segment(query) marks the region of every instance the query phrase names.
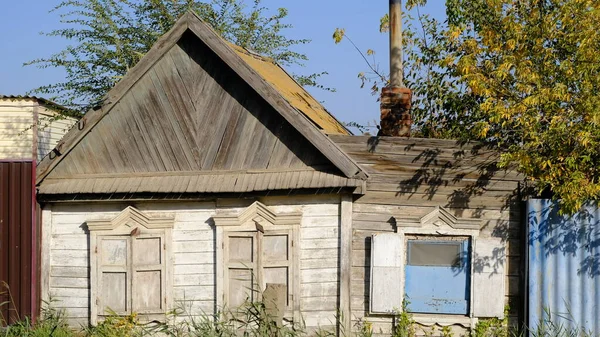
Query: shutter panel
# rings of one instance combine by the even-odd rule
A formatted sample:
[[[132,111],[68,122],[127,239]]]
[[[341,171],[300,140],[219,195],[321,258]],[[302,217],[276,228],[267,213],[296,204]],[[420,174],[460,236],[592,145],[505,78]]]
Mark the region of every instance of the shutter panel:
[[[504,314],[505,296],[505,268],[506,262],[505,245],[500,238],[477,238],[475,241],[473,264],[474,299],[473,304],[473,314],[477,317],[494,317],[503,318]]]
[[[404,288],[402,282],[402,277],[404,261],[404,245],[402,236],[395,233],[381,233],[372,236],[371,245],[371,258],[370,307],[372,313],[391,313],[395,310],[401,310],[403,297]]]
[[[285,301],[286,307],[290,307],[292,300],[291,291],[293,287],[290,275],[292,266],[291,262],[292,242],[291,236],[289,231],[269,231],[263,235],[261,244],[262,256],[261,255],[262,271],[261,290],[264,291],[268,284],[280,284],[284,285],[286,289],[285,293],[286,297]]]
[[[133,251],[132,276],[132,302],[133,310],[141,314],[161,314],[166,311],[165,304],[166,300],[165,287],[165,248],[164,236],[157,234],[145,234],[132,237]]]
[[[130,302],[126,295],[129,293],[130,275],[128,268],[128,261],[130,258],[130,249],[128,237],[120,236],[107,236],[99,238],[97,247],[98,253],[98,288],[99,292],[98,297],[98,316],[104,316],[113,312],[120,315],[131,313]]]
[[[228,235],[225,245],[226,273],[225,281],[226,297],[225,299],[226,305],[233,309],[237,308],[245,302],[245,300],[254,301],[256,292],[253,291],[257,283],[256,276],[256,272],[257,260],[256,256],[257,248],[257,233],[241,233],[232,233]]]

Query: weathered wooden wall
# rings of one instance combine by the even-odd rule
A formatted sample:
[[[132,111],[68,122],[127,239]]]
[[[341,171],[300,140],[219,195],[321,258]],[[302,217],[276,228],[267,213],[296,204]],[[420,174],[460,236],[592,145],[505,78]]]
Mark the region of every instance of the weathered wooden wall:
[[[361,136],[349,137],[331,136],[334,140],[370,174],[365,195],[355,199],[353,209],[352,274],[351,284],[352,292],[352,316],[355,321],[365,318],[374,323],[374,331],[389,332],[392,326],[390,317],[375,316],[369,315],[370,240],[372,234],[397,231],[395,225],[390,219],[392,215],[396,219],[421,217],[431,212],[438,206],[443,206],[457,217],[481,219],[484,225],[480,234],[481,238],[498,237],[505,243],[507,254],[506,279],[506,303],[511,306],[510,316],[511,322],[515,323],[522,319],[523,297],[522,289],[523,269],[522,253],[524,242],[522,222],[523,211],[519,196],[519,186],[520,176],[511,171],[499,170],[496,166],[497,156],[495,152],[468,144],[462,145],[454,141],[396,138],[380,138]]]
[[[87,324],[89,319],[89,247],[88,236],[82,228],[87,219],[111,219],[128,205],[118,203],[70,204],[56,203],[44,205],[43,218],[43,261],[42,294],[46,299],[49,295],[55,300],[54,306],[66,310],[67,318],[71,324]],[[334,325],[338,298],[339,224],[340,198],[336,195],[327,196],[295,197],[266,197],[258,199],[276,212],[301,212],[300,249],[301,310],[307,326],[314,328]],[[253,200],[233,199],[224,199],[217,202],[136,203],[135,207],[147,214],[176,216],[173,230],[174,298],[175,304],[183,304],[194,315],[213,312],[215,308],[215,232],[209,220],[217,210],[242,211]]]

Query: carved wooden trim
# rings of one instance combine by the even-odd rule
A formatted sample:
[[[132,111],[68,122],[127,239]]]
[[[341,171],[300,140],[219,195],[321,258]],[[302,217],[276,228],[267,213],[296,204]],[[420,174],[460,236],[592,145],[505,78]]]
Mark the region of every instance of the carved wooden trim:
[[[264,226],[266,224],[270,224],[275,226],[286,225],[299,225],[301,220],[302,214],[300,213],[276,213],[272,211],[265,205],[258,201],[257,201],[238,214],[227,213],[217,214],[213,218],[216,227],[225,226],[241,226],[253,220],[256,224]]]
[[[107,231],[114,230],[122,226],[134,227],[136,225],[142,226],[148,229],[162,229],[173,228],[175,220],[174,217],[164,218],[158,218],[150,217],[145,215],[135,208],[131,206],[129,206],[122,211],[118,216],[111,220],[90,220],[86,221],[89,232],[98,231]]]
[[[433,211],[420,218],[406,218],[398,216],[392,216],[396,223],[397,227],[413,227],[411,228],[427,227],[445,225],[451,228],[459,230],[480,230],[483,225],[482,219],[458,218],[441,206],[437,206]]]

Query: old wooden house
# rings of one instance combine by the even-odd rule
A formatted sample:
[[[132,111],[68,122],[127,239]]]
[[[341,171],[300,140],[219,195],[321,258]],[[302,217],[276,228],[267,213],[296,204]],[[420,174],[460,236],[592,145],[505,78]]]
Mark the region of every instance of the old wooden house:
[[[13,322],[17,317],[28,315],[37,310],[38,276],[38,223],[36,219],[35,184],[36,163],[54,147],[75,121],[74,118],[63,116],[63,108],[52,102],[37,97],[0,95],[0,304],[0,325]]]
[[[481,318],[505,316],[505,304],[511,303],[510,317],[520,315],[521,290],[519,175],[496,168],[497,154],[475,144],[459,144],[454,141],[388,137],[354,136],[273,61],[226,42],[194,14],[188,12],[108,94],[104,106],[89,112],[37,168],[38,199],[42,204],[42,299],[53,298],[55,307],[64,308],[71,323],[94,324],[106,316],[108,308],[120,314],[138,312],[144,317],[161,320],[168,309],[183,305],[191,316],[212,313],[225,306],[232,307],[261,296],[249,289],[264,290],[267,284],[285,285],[284,319],[297,323],[304,321],[308,328],[328,328],[338,324],[348,332],[357,322],[367,319],[378,333],[391,331],[395,310],[401,310],[404,297],[416,321],[427,329],[448,326],[458,329],[471,327]],[[337,312],[344,313],[338,323]]]

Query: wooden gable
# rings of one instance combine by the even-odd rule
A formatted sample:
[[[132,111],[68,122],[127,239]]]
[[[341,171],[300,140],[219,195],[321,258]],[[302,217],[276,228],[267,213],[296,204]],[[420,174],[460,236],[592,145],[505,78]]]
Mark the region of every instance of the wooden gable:
[[[256,73],[249,74],[258,78],[246,78],[232,64],[245,62],[220,38],[194,15],[188,13],[172,30],[167,40],[173,40],[172,45],[160,40],[144,59],[120,82],[131,83],[126,89],[118,86],[108,95],[106,105],[99,110],[88,112],[82,122],[67,135],[63,147],[59,147],[39,165],[38,180],[41,194],[165,192],[239,192],[274,189],[359,186],[362,182],[361,169],[311,123],[307,117],[272,95],[275,90]],[[145,68],[134,81],[128,78],[135,75],[139,67]],[[222,53],[239,59],[225,61]],[[224,48],[220,56],[217,48]]]

